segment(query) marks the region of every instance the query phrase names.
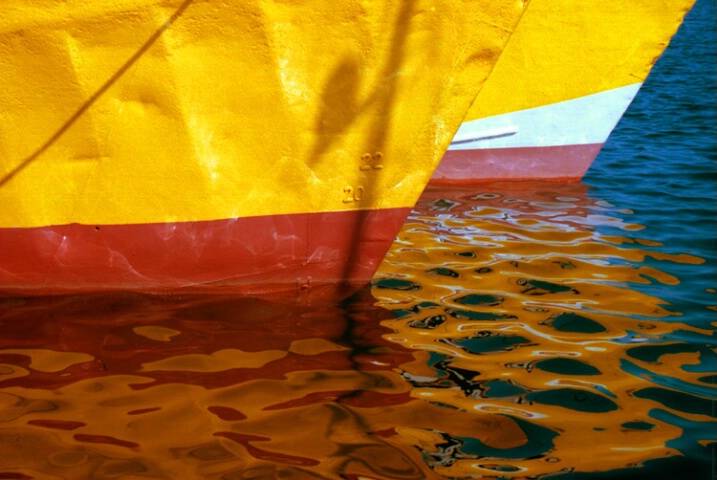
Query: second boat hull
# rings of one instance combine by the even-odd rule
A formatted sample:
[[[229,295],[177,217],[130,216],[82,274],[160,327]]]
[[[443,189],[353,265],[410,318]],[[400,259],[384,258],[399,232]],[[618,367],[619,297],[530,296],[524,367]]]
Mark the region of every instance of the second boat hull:
[[[539,180],[577,181],[583,177],[634,98],[655,62],[663,52],[695,0],[668,1],[638,0],[628,5],[619,0],[596,3],[576,3],[569,0],[534,0],[529,5],[495,67],[477,97],[433,177],[432,182],[468,182],[498,180]]]
[[[579,181],[585,174],[610,134],[641,87],[641,83],[631,85],[556,103],[465,122],[461,127],[433,176],[433,181],[454,181],[469,180],[478,175],[482,181],[540,179],[567,181]]]

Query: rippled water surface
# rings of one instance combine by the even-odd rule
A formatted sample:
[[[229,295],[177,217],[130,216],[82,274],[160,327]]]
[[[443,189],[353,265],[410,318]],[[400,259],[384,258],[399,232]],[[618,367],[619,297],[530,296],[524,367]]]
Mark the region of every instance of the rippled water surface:
[[[419,448],[431,470],[446,478],[498,477],[520,478],[576,472],[608,472],[608,478],[709,478],[714,448],[714,383],[715,379],[713,275],[704,257],[662,251],[663,245],[645,236],[644,226],[632,222],[635,213],[592,197],[588,186],[533,183],[487,184],[472,189],[428,190],[403,229],[374,283],[374,296],[398,318],[382,322],[394,332],[384,338],[413,350],[418,362],[402,365],[402,377],[412,385],[411,396],[456,412],[469,412],[479,418],[499,418],[513,428],[514,444],[499,446],[446,428],[431,431]],[[668,271],[693,272],[697,278],[685,282]],[[699,275],[711,281],[706,289]]]
[[[478,184],[470,188],[428,188],[369,286],[344,304],[300,307],[226,296],[155,297],[135,293],[28,299],[0,298],[0,479],[382,479],[545,478],[568,479],[714,479],[716,358],[715,353],[716,220],[715,67],[715,2],[700,0],[582,184],[560,184],[532,182]]]

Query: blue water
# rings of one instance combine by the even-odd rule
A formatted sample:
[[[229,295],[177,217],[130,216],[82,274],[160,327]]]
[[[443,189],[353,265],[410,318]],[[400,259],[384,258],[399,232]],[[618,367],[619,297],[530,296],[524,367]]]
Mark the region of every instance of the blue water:
[[[698,276],[687,279],[691,282],[684,290],[697,291],[715,287],[715,256],[717,252],[717,41],[715,31],[717,3],[711,0],[699,0],[686,17],[682,26],[663,55],[658,61],[632,104],[623,117],[584,179],[584,183],[591,185],[595,196],[635,212],[628,219],[645,225],[646,231],[635,236],[649,232],[650,238],[665,243],[658,250],[679,253],[691,253],[706,259],[708,266]],[[714,304],[713,296],[702,293],[692,305]]]
[[[699,267],[647,258],[645,262],[680,279],[679,289],[656,282],[631,287],[663,299],[671,311],[680,312],[680,321],[712,331],[717,323],[715,314],[717,277],[717,80],[717,3],[712,0],[698,0],[668,48],[656,64],[640,92],[622,119],[584,179],[595,197],[632,212],[623,216],[624,221],[642,224],[645,229],[628,234],[637,239],[648,238],[661,244],[651,247],[639,244],[639,249],[692,255],[705,260]],[[684,420],[685,435],[672,443],[685,453],[686,458],[649,462],[639,478],[715,478],[714,448],[703,448],[684,440],[692,429],[714,429],[714,425],[687,424]],[[715,345],[715,336],[690,335],[678,330],[665,340],[681,341],[691,345]],[[634,469],[600,474],[574,474],[569,477],[574,479],[637,478]],[[712,349],[708,363],[711,374],[717,367]],[[664,411],[656,410],[652,415],[667,417]],[[713,401],[707,408],[715,416],[715,405]],[[606,234],[615,233],[604,227],[597,227]],[[710,395],[715,399],[715,390],[711,388]]]

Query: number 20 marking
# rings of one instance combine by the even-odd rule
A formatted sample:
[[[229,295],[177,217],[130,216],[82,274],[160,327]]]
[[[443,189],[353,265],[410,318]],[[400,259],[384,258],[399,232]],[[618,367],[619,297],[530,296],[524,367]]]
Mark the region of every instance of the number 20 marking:
[[[344,203],[359,202],[363,198],[364,192],[364,187],[360,186],[354,188],[350,186],[343,187],[344,196],[342,202]]]

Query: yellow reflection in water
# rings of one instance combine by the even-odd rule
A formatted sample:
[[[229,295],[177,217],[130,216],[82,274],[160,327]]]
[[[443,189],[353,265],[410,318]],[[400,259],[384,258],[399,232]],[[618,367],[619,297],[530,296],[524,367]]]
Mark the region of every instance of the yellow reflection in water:
[[[223,296],[167,299],[135,294],[106,294],[80,297],[62,297],[4,302],[0,318],[0,478],[124,478],[200,479],[288,478],[407,479],[441,478],[429,469],[416,445],[431,444],[430,432],[447,428],[456,434],[471,435],[496,448],[512,448],[525,442],[525,434],[511,419],[451,410],[411,397],[411,384],[402,377],[398,365],[413,361],[412,352],[380,338],[386,331],[379,322],[392,316],[387,310],[374,306],[371,295],[347,306],[297,307]]]

